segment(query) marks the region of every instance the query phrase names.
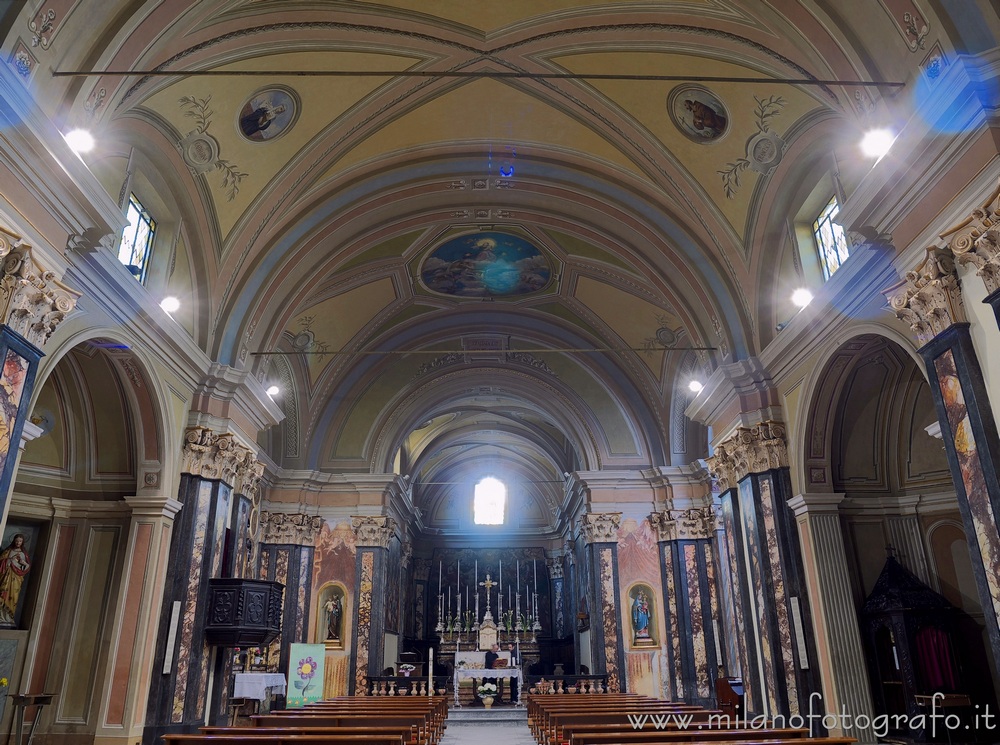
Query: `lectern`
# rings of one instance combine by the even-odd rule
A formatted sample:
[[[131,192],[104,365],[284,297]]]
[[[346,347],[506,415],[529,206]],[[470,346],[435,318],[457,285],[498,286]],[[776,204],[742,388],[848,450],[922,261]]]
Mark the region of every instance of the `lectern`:
[[[35,729],[40,717],[42,707],[51,703],[55,694],[9,694],[15,708],[14,717],[16,732],[16,745],[30,745],[32,740]],[[32,722],[28,735],[27,744],[22,743],[23,727],[26,708],[34,706],[39,708]]]

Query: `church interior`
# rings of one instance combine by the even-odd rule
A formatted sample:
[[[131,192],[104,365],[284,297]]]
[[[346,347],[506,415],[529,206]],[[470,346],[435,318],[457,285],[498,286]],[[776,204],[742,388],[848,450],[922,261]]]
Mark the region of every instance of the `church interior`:
[[[453,685],[495,643],[513,646],[523,693],[543,680],[714,708],[721,683],[740,685],[747,714],[768,718],[832,712],[823,730],[869,743],[936,739],[908,722],[940,703],[962,721],[996,706],[1000,649],[1000,5],[990,0],[8,0],[0,4],[0,496],[0,737],[33,725],[35,745],[154,745],[162,735],[229,721],[240,672],[288,676],[278,707],[299,697],[378,696],[412,671],[475,706],[475,684]],[[955,742],[997,742],[978,719]]]

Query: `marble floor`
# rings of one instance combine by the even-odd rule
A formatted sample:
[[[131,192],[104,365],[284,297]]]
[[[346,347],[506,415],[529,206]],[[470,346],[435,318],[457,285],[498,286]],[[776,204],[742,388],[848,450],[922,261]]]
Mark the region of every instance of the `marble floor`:
[[[537,745],[526,724],[511,725],[495,723],[486,723],[477,725],[471,724],[452,725],[448,726],[439,745],[480,745],[502,741],[504,745]]]

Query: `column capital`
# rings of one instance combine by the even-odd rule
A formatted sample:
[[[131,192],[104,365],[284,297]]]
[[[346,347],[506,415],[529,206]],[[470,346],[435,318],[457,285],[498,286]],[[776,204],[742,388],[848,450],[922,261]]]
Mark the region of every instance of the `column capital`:
[[[785,424],[774,421],[767,421],[748,428],[740,428],[728,439],[718,445],[715,449],[715,455],[706,459],[709,469],[716,478],[721,492],[734,488],[738,482],[750,474],[761,473],[788,466],[788,456],[785,438]]]
[[[586,513],[581,516],[580,527],[586,544],[601,543],[618,543],[618,530],[622,516],[622,512],[603,512],[601,513]]]
[[[127,496],[123,498],[131,509],[133,517],[161,517],[171,519],[180,511],[183,506],[179,501],[167,496]]]
[[[297,513],[279,513],[261,512],[261,535],[260,542],[266,544],[312,546],[320,533],[325,520],[320,516]]]
[[[905,322],[916,335],[919,342],[922,346],[953,324],[967,322],[961,288],[955,265],[955,257],[950,248],[931,248],[926,249],[926,256],[919,266],[907,273],[902,281],[883,291],[892,310],[899,319]]]
[[[42,268],[34,259],[31,246],[21,242],[20,236],[0,226],[0,320],[38,349],[42,349],[56,328],[75,307],[81,293],[74,291],[56,279],[53,273]]]
[[[703,539],[712,537],[717,528],[717,517],[716,510],[711,506],[692,508],[684,510],[669,510],[651,513],[649,517],[650,523],[657,533],[659,541]]]
[[[974,210],[969,217],[940,236],[947,244],[955,259],[961,265],[970,264],[975,266],[977,274],[983,279],[988,295],[1000,289],[1000,184],[982,206]]]
[[[808,493],[794,496],[786,502],[797,518],[803,515],[834,515],[838,514],[840,504],[845,498],[845,493]]]
[[[236,492],[255,499],[259,488],[259,482],[264,470],[263,464],[257,461],[255,453],[237,442],[235,436],[230,433],[220,434],[206,427],[196,426],[187,429],[184,438],[181,472],[211,480],[218,479],[232,486]]]
[[[549,572],[549,576],[553,579],[559,579],[564,577],[563,572],[562,557],[547,557],[546,562]]]
[[[356,546],[361,547],[375,547],[388,548],[389,542],[394,534],[396,525],[394,518],[384,516],[353,516],[352,521],[352,527],[356,536]]]

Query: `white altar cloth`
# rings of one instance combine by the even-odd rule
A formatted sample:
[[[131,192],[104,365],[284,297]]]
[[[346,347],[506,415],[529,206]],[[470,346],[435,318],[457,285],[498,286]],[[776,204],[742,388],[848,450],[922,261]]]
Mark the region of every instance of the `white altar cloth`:
[[[238,673],[234,675],[233,697],[254,699],[265,702],[271,695],[283,695],[286,691],[286,681],[285,676],[279,673]]]
[[[459,681],[467,679],[499,678],[508,679],[516,679],[519,681],[518,690],[518,700],[514,703],[520,705],[520,690],[521,672],[520,668],[514,667],[505,667],[492,669],[480,668],[475,668],[455,669],[453,682],[455,705],[460,708],[459,697]]]

